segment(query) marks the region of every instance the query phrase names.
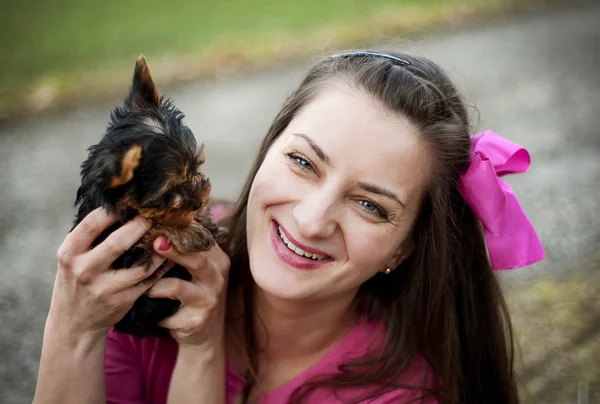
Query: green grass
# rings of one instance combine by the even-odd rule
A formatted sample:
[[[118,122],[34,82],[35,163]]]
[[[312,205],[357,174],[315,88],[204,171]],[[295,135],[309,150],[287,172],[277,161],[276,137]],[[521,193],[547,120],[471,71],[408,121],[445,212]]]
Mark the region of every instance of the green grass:
[[[540,280],[513,290],[508,290],[507,300],[511,310],[516,339],[520,353],[517,359],[517,369],[521,379],[520,387],[524,403],[600,403],[600,272],[598,266],[600,262],[600,253],[595,252],[584,257],[571,274],[561,279]],[[589,389],[589,396],[588,400],[578,396],[582,387]]]
[[[112,78],[127,72],[127,79],[135,58],[143,52],[153,66],[156,62],[167,77],[169,68],[189,78],[204,72],[227,68],[222,62],[261,61],[330,45],[343,46],[373,37],[390,35],[440,21],[446,21],[469,11],[494,9],[519,0],[294,0],[130,0],[79,1],[69,0],[40,1],[36,0],[2,2],[0,12],[0,113],[11,105],[31,102],[32,93],[43,98],[44,88],[50,99],[73,96],[85,98],[86,94],[100,94],[111,87]],[[183,65],[190,65],[186,72],[182,72]]]

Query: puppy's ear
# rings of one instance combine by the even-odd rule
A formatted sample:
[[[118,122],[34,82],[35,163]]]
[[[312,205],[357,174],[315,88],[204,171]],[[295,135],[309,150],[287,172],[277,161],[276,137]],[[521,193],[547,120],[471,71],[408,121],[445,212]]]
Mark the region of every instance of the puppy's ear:
[[[115,159],[113,166],[110,170],[107,180],[107,188],[113,188],[128,183],[134,177],[134,171],[139,165],[142,155],[142,146],[137,144],[132,146],[121,156],[120,160]]]
[[[130,93],[125,102],[131,108],[135,110],[143,109],[149,107],[158,106],[160,102],[160,95],[153,79],[151,70],[144,56],[142,55],[137,59]]]
[[[102,149],[99,145],[90,147],[90,153],[87,160],[83,163],[81,168],[82,182],[80,187],[77,192],[76,204],[79,204],[86,196],[90,192],[102,192],[128,183],[134,176],[135,169],[139,166],[143,149],[141,145],[135,144],[124,150],[119,151]]]

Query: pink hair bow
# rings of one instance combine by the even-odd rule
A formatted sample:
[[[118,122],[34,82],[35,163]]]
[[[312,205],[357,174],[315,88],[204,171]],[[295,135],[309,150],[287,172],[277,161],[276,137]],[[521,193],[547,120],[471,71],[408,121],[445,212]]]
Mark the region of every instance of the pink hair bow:
[[[493,270],[512,269],[530,265],[544,258],[545,252],[533,226],[519,203],[511,187],[500,177],[506,174],[526,172],[530,164],[530,156],[526,149],[501,137],[492,131],[486,131],[471,137],[471,162],[467,172],[460,177],[458,184],[458,190],[468,205],[483,224],[485,238]]]

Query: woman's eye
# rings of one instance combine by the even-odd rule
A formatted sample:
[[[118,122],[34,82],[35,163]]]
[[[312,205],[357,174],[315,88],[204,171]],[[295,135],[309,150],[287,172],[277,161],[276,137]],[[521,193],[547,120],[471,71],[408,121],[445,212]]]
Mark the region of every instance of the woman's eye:
[[[378,208],[375,204],[371,202],[366,200],[362,200],[361,203],[362,206],[367,210],[372,212],[376,212]]]
[[[365,199],[361,200],[360,201],[361,206],[371,214],[375,215],[383,219],[387,219],[388,217],[387,213],[375,203],[369,200],[363,200]]]
[[[300,155],[293,153],[292,153],[288,155],[288,156],[295,161],[296,164],[301,168],[307,170],[314,171],[314,169],[311,163],[306,159]]]

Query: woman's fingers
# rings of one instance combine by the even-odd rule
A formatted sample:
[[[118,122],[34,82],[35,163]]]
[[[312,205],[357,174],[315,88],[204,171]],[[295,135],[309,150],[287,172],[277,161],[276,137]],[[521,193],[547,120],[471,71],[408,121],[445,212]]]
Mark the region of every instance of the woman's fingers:
[[[210,296],[210,295],[203,286],[195,284],[191,282],[176,278],[162,278],[157,282],[147,291],[147,295],[152,298],[167,298],[173,300],[177,300],[181,301],[182,305],[205,305],[201,302]]]
[[[137,216],[113,232],[100,244],[93,249],[89,254],[91,259],[101,267],[110,267],[116,259],[132,247],[143,237],[145,233],[149,231],[152,225],[151,221],[140,216]]]
[[[186,338],[203,328],[206,322],[219,303],[219,298],[220,292],[211,290],[201,285],[175,278],[163,278],[148,290],[148,296],[154,298],[167,298],[181,301],[181,306],[177,312],[161,321],[158,325],[174,332],[181,337]]]
[[[158,237],[154,242],[154,247],[155,251],[164,257],[185,267],[191,274],[194,282],[202,283],[208,285],[214,285],[219,286],[227,276],[230,264],[229,258],[218,245],[214,245],[210,250],[202,252],[186,253],[180,253],[169,245],[164,237]]]
[[[117,292],[135,287],[140,290],[139,294],[141,294],[159,280],[172,266],[172,264],[161,268],[166,259],[155,253],[152,258],[152,263],[149,269],[145,266],[141,266],[111,270],[103,273],[99,275],[99,283],[110,285],[110,291]]]
[[[164,319],[158,323],[158,325],[171,331],[177,339],[182,338],[189,338],[203,328],[210,314],[210,310],[215,306],[205,309],[194,309],[187,306],[183,306],[174,314]]]
[[[155,251],[162,256],[185,267],[190,273],[197,272],[206,266],[206,256],[198,253],[181,253],[172,247],[165,237],[159,237],[153,241],[153,246]]]
[[[221,249],[219,245],[215,244],[211,249],[202,253],[206,256],[207,260],[213,264],[213,266],[218,272],[221,276],[226,277],[228,276],[230,265],[230,259],[228,255]]]
[[[86,216],[67,236],[59,248],[57,254],[58,261],[64,267],[69,267],[74,257],[83,253],[89,250],[92,243],[104,230],[118,221],[117,216],[113,213],[107,214],[104,208],[97,208]]]

